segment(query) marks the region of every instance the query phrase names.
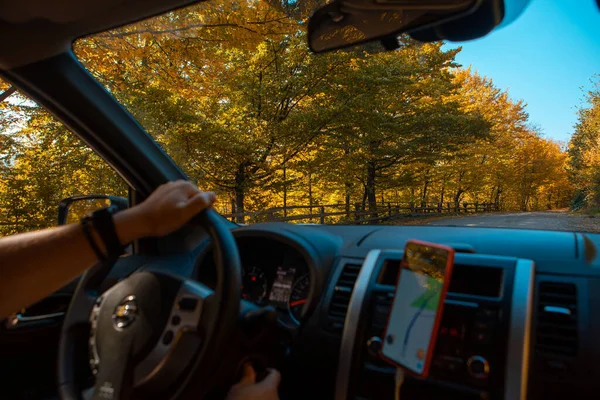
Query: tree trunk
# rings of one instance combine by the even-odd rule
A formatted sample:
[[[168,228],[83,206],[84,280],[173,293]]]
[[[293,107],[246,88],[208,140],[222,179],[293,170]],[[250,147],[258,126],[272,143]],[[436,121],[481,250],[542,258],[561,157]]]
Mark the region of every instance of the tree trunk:
[[[521,211],[527,211],[528,209],[529,199],[530,201],[529,195],[524,195],[526,196],[523,196],[521,204]]]
[[[240,164],[236,172],[235,177],[235,187],[234,189],[235,193],[235,197],[236,213],[244,213],[245,209],[244,205],[245,197],[246,176],[245,170],[246,164]],[[237,223],[245,223],[245,216],[239,216],[235,219]]]
[[[350,206],[351,196],[350,194],[351,190],[351,185],[349,182],[345,182],[345,209],[347,216],[347,218],[350,218],[350,212],[351,204]]]
[[[362,199],[360,205],[361,203],[361,209],[364,211],[366,208],[367,192],[366,185],[363,184],[364,189],[363,192]]]
[[[521,200],[520,205],[521,211],[527,211],[529,204],[532,191],[533,176],[532,174],[532,178],[527,177],[529,173],[534,171],[528,171],[528,168],[526,168],[523,174],[521,185]]]
[[[373,162],[367,162],[367,180],[365,189],[366,193],[367,200],[369,205],[369,210],[376,210],[376,193],[375,189],[376,179],[376,173],[375,166]]]
[[[348,220],[349,219],[351,218],[350,211],[351,207],[350,203],[351,199],[351,192],[352,186],[351,181],[347,180],[344,182],[345,190],[345,209],[347,216]],[[345,143],[344,146],[344,154],[347,160],[350,154],[350,149],[347,143]],[[348,177],[348,173],[344,176]]]
[[[459,200],[460,202],[461,197],[464,192],[464,190],[462,187],[462,178],[464,174],[464,172],[460,172],[459,174],[457,187],[458,187],[454,197],[454,201],[458,207]]]
[[[287,169],[284,163],[283,170],[283,207],[284,217],[287,217]]]
[[[234,214],[236,213],[236,202],[234,197],[232,197],[231,199],[230,197],[231,213]]]
[[[500,208],[500,199],[502,192],[502,187],[499,185],[498,184],[494,201],[494,202],[497,212]]]
[[[308,175],[308,189],[309,203],[310,209],[309,207],[309,212],[312,216],[313,210],[313,202],[312,183],[312,172],[309,166]]]
[[[441,186],[440,197],[439,202],[442,203],[444,202],[445,190],[445,180],[442,180]]]
[[[427,203],[427,194],[429,186],[430,180],[430,174],[428,169],[425,173],[425,179],[422,191],[421,202],[423,203]]]
[[[463,193],[464,193],[464,190],[461,188],[459,188],[456,193],[454,197],[454,201],[455,203],[459,203]]]

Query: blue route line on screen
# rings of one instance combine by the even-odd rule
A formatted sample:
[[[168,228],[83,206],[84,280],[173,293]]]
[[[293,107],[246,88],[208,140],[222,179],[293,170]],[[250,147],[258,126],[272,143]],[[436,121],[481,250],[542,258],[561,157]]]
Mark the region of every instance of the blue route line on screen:
[[[416,321],[423,311],[427,306],[430,300],[436,295],[436,291],[432,291],[428,297],[425,297],[420,308],[415,314],[409,324],[404,338],[402,352],[402,357],[405,357],[405,353],[408,340],[412,329]]]

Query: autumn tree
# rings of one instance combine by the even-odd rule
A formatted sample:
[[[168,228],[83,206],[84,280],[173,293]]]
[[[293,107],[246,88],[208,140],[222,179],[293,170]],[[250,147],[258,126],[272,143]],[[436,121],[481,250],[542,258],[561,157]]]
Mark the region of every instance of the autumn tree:
[[[457,150],[463,145],[487,134],[487,125],[478,115],[462,111],[458,102],[449,97],[457,90],[451,71],[456,51],[443,51],[440,44],[419,44],[409,39],[405,39],[402,47],[396,52],[374,54],[355,52],[342,76],[333,77],[342,89],[339,97],[352,100],[346,103],[344,118],[337,121],[338,126],[331,129],[332,147],[336,149],[340,158],[350,158],[352,164],[361,168],[352,170],[364,188],[362,203],[368,203],[370,209],[374,209],[377,201],[377,186],[384,188],[393,182],[398,182],[397,167],[410,163],[415,166],[419,162],[425,171],[432,169],[437,161],[442,160]],[[428,190],[425,183],[424,192]]]
[[[578,111],[578,121],[575,127],[575,131],[569,143],[569,176],[577,190],[577,194],[573,206],[579,208],[587,206],[596,207],[600,204],[600,82],[596,80],[594,87],[586,96],[587,106]]]
[[[0,132],[2,143],[13,143],[8,146],[4,145],[0,149],[1,160],[0,169],[0,235],[15,233],[57,225],[57,207],[61,199],[74,195],[95,193],[127,196],[125,184],[115,172],[88,147],[45,111],[30,101],[18,96],[14,102],[3,104],[2,115],[18,118],[18,123],[14,123]]]
[[[320,1],[304,2],[214,0],[82,39],[75,43],[75,53],[92,74],[123,104],[194,182],[203,188],[218,191],[220,211],[257,211],[278,206],[314,206],[339,203],[343,218],[350,218],[355,204],[375,211],[378,202],[489,202],[506,209],[537,209],[562,207],[571,190],[564,167],[566,156],[564,149],[530,126],[524,101],[515,101],[489,79],[456,64],[455,57],[460,48],[447,50],[441,43],[421,44],[402,36],[399,50],[380,54],[369,47],[317,55],[310,54],[306,43],[305,18]],[[48,226],[54,223],[56,203],[64,196],[94,192],[124,195],[124,184],[97,156],[36,105],[15,93],[0,103],[0,218],[12,232],[28,226]],[[595,106],[581,112],[580,126],[569,147],[570,175],[587,194],[596,190],[594,132]],[[3,83],[0,94],[10,88]]]

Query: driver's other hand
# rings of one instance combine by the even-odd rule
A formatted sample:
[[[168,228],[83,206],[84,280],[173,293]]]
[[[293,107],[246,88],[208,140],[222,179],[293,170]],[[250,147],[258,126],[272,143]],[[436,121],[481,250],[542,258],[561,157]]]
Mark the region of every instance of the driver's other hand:
[[[182,226],[187,222],[195,215],[204,209],[210,207],[214,204],[216,197],[214,193],[201,191],[192,183],[188,181],[179,180],[166,183],[160,186],[144,201],[137,206],[127,210],[136,214],[135,223],[139,224],[138,228],[140,232],[139,236],[161,236],[166,235],[176,230]]]
[[[256,373],[250,363],[246,363],[243,367],[243,375],[239,383],[235,384],[228,393],[227,400],[278,400],[278,394],[277,390],[280,383],[280,373],[274,369],[269,369],[268,374],[263,380],[257,383],[256,380]]]

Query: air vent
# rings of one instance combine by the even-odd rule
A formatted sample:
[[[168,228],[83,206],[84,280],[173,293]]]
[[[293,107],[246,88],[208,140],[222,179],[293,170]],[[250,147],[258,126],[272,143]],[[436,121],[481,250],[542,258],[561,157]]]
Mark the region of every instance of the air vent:
[[[577,322],[578,318],[577,299],[577,290],[576,285],[557,282],[540,282],[539,287],[539,294],[537,310],[536,353],[545,357],[549,365],[575,357],[578,349],[578,335]]]
[[[353,288],[361,268],[361,264],[345,264],[337,284],[329,306],[328,315],[328,326],[331,330],[340,331],[343,329],[345,319],[349,303]]]

